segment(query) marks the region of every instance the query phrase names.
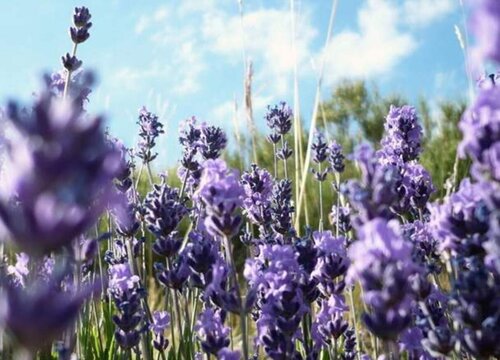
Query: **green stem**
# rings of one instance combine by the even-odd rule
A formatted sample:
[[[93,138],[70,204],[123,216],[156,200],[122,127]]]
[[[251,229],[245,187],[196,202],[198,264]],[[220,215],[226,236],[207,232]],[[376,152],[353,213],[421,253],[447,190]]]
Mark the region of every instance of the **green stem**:
[[[66,80],[64,86],[63,95],[63,99],[66,99],[68,94],[72,71],[67,70]],[[72,51],[72,56],[75,56],[76,54],[77,47],[77,43],[74,43]]]
[[[224,237],[224,244],[226,255],[226,259],[229,263],[231,268],[230,270],[235,287],[238,298],[240,310],[240,323],[242,338],[242,343],[244,359],[248,360],[248,349],[246,331],[246,316],[241,294],[240,287],[238,281],[236,272],[236,268],[232,254],[230,238],[226,234]]]

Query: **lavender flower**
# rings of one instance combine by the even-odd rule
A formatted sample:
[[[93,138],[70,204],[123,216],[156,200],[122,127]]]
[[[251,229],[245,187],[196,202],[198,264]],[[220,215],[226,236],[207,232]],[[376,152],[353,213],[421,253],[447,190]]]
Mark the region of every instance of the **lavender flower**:
[[[395,215],[392,208],[398,204],[399,196],[397,190],[401,180],[401,176],[398,167],[391,165],[383,165],[379,163],[371,146],[367,144],[362,144],[356,148],[353,157],[358,163],[361,169],[362,175],[361,181],[355,180],[350,180],[346,183],[341,185],[341,192],[346,196],[356,213],[353,219],[353,224],[357,226],[361,224],[377,217],[381,217],[387,219],[392,219]]]
[[[130,349],[136,346],[140,339],[140,332],[137,328],[143,319],[143,315],[141,305],[141,299],[143,295],[139,290],[139,277],[132,274],[131,270],[128,264],[118,264],[110,267],[109,272],[109,287],[108,291],[115,304],[119,314],[113,316],[113,321],[117,327],[115,334],[116,342],[124,349]]]
[[[216,160],[207,160],[204,164],[203,172],[199,187],[195,195],[195,199],[203,202],[207,215],[204,222],[208,232],[214,236],[232,236],[238,229],[241,221],[240,217],[234,214],[235,210],[242,205],[244,192],[243,189],[239,183],[237,174],[229,169],[224,161],[218,159]]]
[[[76,56],[73,56],[68,53],[66,55],[61,58],[62,63],[64,68],[69,72],[73,72],[79,69],[82,64],[82,61],[78,60]]]
[[[187,208],[184,204],[184,200],[179,198],[178,190],[167,186],[165,176],[160,184],[155,184],[153,190],[146,195],[145,204],[146,214],[144,218],[149,231],[156,236],[156,240],[153,246],[153,250],[158,254],[167,257],[174,255],[180,247],[181,241],[174,231],[177,227],[182,219],[188,212]]]
[[[292,215],[295,211],[292,200],[292,192],[291,181],[287,179],[282,179],[274,185],[272,198],[271,213],[273,222],[272,222],[271,226],[274,231],[286,237],[291,237],[294,233],[292,222],[293,220]]]
[[[500,62],[500,6],[496,0],[480,0],[475,3],[470,21],[470,26],[471,30],[476,37],[477,43],[476,51],[481,58],[485,60],[490,60]]]
[[[91,15],[87,7],[76,7],[74,12],[73,19],[74,27],[70,27],[70,36],[72,40],[76,45],[82,43],[88,39],[90,35],[88,31],[92,25],[90,21]]]
[[[164,334],[166,330],[170,325],[171,318],[168,312],[164,311],[155,311],[152,315],[152,324],[149,326],[154,335],[153,346],[159,351],[164,351],[168,347],[169,343]]]
[[[496,357],[500,356],[500,345],[498,341],[500,337],[500,300],[498,296],[500,292],[500,283],[498,278],[490,275],[483,266],[480,265],[476,268],[461,272],[454,288],[454,317],[461,324],[460,342],[467,352],[473,356],[480,358]]]
[[[112,181],[121,167],[120,155],[106,141],[102,127],[103,118],[87,116],[79,106],[62,102],[56,98],[47,89],[39,97],[31,110],[23,111],[17,102],[8,103],[6,114],[15,130],[7,151],[10,171],[9,184],[0,203],[0,217],[11,234],[13,241],[25,251],[42,253],[52,251],[69,244],[73,239],[93,225],[102,212],[116,197],[112,190]],[[17,195],[17,201],[8,201],[12,193]]]
[[[402,170],[402,179],[401,184],[398,188],[398,192],[400,196],[400,209],[411,209],[424,210],[431,195],[436,190],[432,182],[430,175],[424,167],[417,163],[411,162],[403,165]]]
[[[210,159],[216,159],[220,157],[221,153],[225,148],[227,143],[227,139],[226,135],[222,129],[218,127],[212,126],[208,126],[204,124],[201,127],[201,133],[199,150],[201,155],[205,160]]]
[[[399,158],[405,162],[412,160],[417,159],[421,151],[421,143],[422,129],[419,123],[415,108],[406,105],[400,108],[391,106],[386,119],[385,128],[385,135],[381,142],[382,145],[381,156],[386,157],[394,157]]]
[[[467,155],[472,158],[473,162],[472,171],[473,176],[478,179],[487,178],[492,178],[497,181],[500,181],[500,117],[499,113],[500,105],[499,97],[500,95],[500,88],[495,85],[488,87],[483,87],[478,90],[478,95],[475,101],[466,111],[462,117],[459,126],[463,134],[463,139],[459,146],[459,153],[463,156]]]
[[[156,144],[156,140],[160,134],[164,134],[163,125],[158,119],[158,116],[150,112],[144,107],[139,111],[139,118],[137,123],[140,127],[139,135],[140,139],[138,146],[138,150],[137,155],[142,159],[144,163],[148,163],[152,161],[157,157],[157,153],[153,153],[152,150]]]
[[[82,304],[100,289],[100,284],[97,282],[91,285],[86,285],[75,291],[62,289],[61,280],[68,274],[59,272],[52,275],[48,281],[41,279],[36,279],[24,288],[11,285],[4,280],[2,285],[3,291],[0,299],[2,311],[0,318],[1,327],[20,345],[33,353],[49,344],[58,337],[75,322]]]
[[[468,255],[484,251],[482,245],[487,239],[487,235],[489,228],[489,211],[483,196],[489,186],[487,183],[478,183],[472,184],[468,179],[464,179],[462,182],[458,191],[454,193],[441,204],[433,204],[430,208],[430,225],[434,234],[439,243],[439,250],[448,250],[465,255]]]
[[[303,315],[308,312],[300,286],[300,281],[302,274],[293,247],[286,245],[261,246],[259,258],[246,261],[244,273],[251,286],[255,287],[260,294],[257,303],[258,312],[257,327],[258,336],[256,340],[258,344],[263,346],[268,356],[273,359],[294,358],[297,353],[293,341]]]
[[[345,274],[349,265],[345,248],[346,242],[343,237],[335,238],[330,231],[313,232],[313,237],[318,254],[315,269],[310,275],[318,281],[318,286],[323,295],[327,297],[333,294],[341,294],[345,286],[345,282],[342,278]]]
[[[198,338],[201,344],[203,351],[209,354],[215,355],[224,348],[230,345],[229,337],[230,329],[223,324],[225,316],[222,311],[209,308],[207,308],[199,314],[194,329],[197,333]]]
[[[418,267],[411,260],[411,246],[401,236],[395,222],[387,222],[383,219],[378,218],[364,224],[358,231],[359,240],[351,245],[349,252],[352,264],[348,271],[347,281],[359,280],[364,290],[363,300],[371,307],[371,312],[363,314],[362,318],[369,330],[382,339],[393,340],[409,325],[411,319],[410,308],[412,297],[408,277],[417,271]]]
[[[344,320],[344,314],[348,309],[344,302],[343,298],[337,295],[332,295],[326,300],[321,300],[321,307],[312,326],[312,335],[316,347],[319,348],[325,347],[331,344],[333,338],[336,344],[340,337],[348,330],[348,324],[346,320]]]
[[[270,211],[273,186],[273,179],[271,175],[267,170],[259,168],[256,164],[251,165],[251,171],[244,173],[241,178],[241,182],[245,195],[243,203],[244,212],[252,223],[266,227],[271,223],[271,215]]]
[[[345,157],[343,153],[342,145],[338,144],[335,140],[333,141],[332,141],[328,148],[329,156],[328,155],[328,160],[330,164],[330,167],[335,171],[339,173],[343,172],[345,168],[345,162],[344,164]]]
[[[331,211],[329,215],[330,223],[335,226],[338,230],[340,234],[346,235],[352,228],[351,221],[350,217],[351,211],[349,207],[341,206],[337,207],[336,205],[333,205]]]
[[[291,129],[292,125],[293,113],[290,107],[284,102],[280,102],[279,105],[275,105],[274,107],[268,106],[268,111],[265,116],[266,121],[269,128],[273,130],[278,134],[282,136],[286,135]]]
[[[197,287],[204,288],[212,281],[212,269],[220,257],[219,250],[215,242],[209,238],[205,237],[201,234],[196,232],[191,232],[189,236],[191,241],[186,246],[181,255],[185,257],[186,264],[190,267],[190,280],[193,285]]]
[[[313,155],[312,160],[313,158],[313,161],[319,164],[323,162],[328,158],[329,152],[329,148],[322,133],[317,133],[315,137],[315,139],[311,146],[311,150]]]

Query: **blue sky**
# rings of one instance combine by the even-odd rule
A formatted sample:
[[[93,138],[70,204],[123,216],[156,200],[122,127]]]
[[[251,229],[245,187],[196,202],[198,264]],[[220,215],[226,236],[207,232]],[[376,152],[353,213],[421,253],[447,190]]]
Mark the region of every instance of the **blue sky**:
[[[240,18],[238,0],[178,0],[160,1],[106,0],[80,1],[19,0],[0,2],[0,42],[3,46],[0,62],[0,99],[19,97],[26,99],[39,87],[39,75],[44,71],[60,70],[60,56],[72,48],[68,34],[73,6],[85,5],[90,8],[94,25],[91,30],[91,38],[79,48],[77,54],[86,67],[98,71],[99,83],[91,97],[90,111],[106,113],[111,131],[131,146],[135,140],[137,111],[142,105],[159,114],[166,125],[167,133],[160,142],[162,164],[174,164],[178,149],[175,144],[179,121],[194,115],[203,120],[223,126],[232,134],[235,99],[241,110],[243,90],[243,53],[254,62],[254,104],[255,118],[259,128],[263,126],[262,116],[266,105],[282,100],[293,101],[293,74],[294,54],[291,48],[290,2],[286,0],[243,0],[244,16]],[[377,84],[384,93],[402,93],[415,102],[420,95],[431,98],[435,104],[441,99],[460,96],[465,97],[467,83],[464,72],[463,57],[454,30],[454,25],[463,26],[459,0],[340,0],[332,37],[326,52],[323,91],[323,97],[327,98],[333,85],[342,78],[363,78]],[[301,114],[307,122],[311,115],[317,76],[332,0],[295,0],[297,15],[296,38],[296,60],[299,68],[300,102]],[[239,110],[240,132],[246,131],[243,115]]]

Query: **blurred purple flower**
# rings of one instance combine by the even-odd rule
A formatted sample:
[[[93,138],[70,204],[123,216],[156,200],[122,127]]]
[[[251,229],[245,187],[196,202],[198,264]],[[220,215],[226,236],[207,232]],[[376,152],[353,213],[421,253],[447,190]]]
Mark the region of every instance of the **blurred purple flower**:
[[[17,102],[8,103],[6,114],[14,128],[14,133],[8,144],[7,157],[9,169],[9,183],[0,204],[0,217],[11,234],[12,240],[24,251],[34,253],[43,253],[55,250],[70,243],[77,236],[93,225],[105,208],[117,200],[112,188],[112,180],[120,169],[121,163],[119,154],[106,140],[102,126],[103,118],[87,116],[77,104],[60,101],[47,90],[38,97],[31,110],[22,110]],[[9,201],[13,193],[17,196],[15,201]]]
[[[482,60],[490,60],[500,62],[500,4],[495,0],[474,0],[469,25],[472,32],[475,35],[477,44],[475,49]]]
[[[500,181],[500,96],[500,88],[495,85],[488,87],[482,87],[478,90],[478,94],[474,102],[466,111],[463,115],[461,120],[459,126],[463,134],[463,139],[459,146],[459,152],[462,157],[469,156],[473,160],[472,173],[477,179],[490,178]]]
[[[33,281],[25,288],[12,286],[4,282],[0,303],[0,324],[15,340],[19,345],[33,352],[46,346],[56,339],[75,322],[82,304],[93,295],[97,294],[101,287],[99,282],[82,286],[76,291],[63,291],[61,281],[66,274],[57,273],[51,276],[48,281],[38,279]]]

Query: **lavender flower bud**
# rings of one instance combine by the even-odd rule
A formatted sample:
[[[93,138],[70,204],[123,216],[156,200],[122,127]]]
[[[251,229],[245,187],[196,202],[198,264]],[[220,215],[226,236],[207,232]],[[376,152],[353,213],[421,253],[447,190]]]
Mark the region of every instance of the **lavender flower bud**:
[[[80,68],[81,64],[82,66],[82,61],[78,60],[75,56],[71,56],[68,52],[66,55],[61,58],[62,63],[64,68],[69,71],[73,72]]]
[[[201,313],[199,315],[194,329],[197,333],[198,338],[201,344],[203,351],[209,354],[215,355],[230,344],[229,335],[230,329],[224,325],[224,316],[220,310],[215,310],[211,308],[207,308]]]
[[[227,138],[225,132],[221,128],[213,126],[206,126],[206,125],[201,128],[200,146],[199,148],[202,156],[205,160],[210,159],[216,159],[220,157],[221,153],[225,148],[227,144]]]
[[[80,28],[86,26],[91,18],[91,15],[88,8],[81,6],[83,7],[75,7],[73,17],[73,22],[76,27]]]
[[[90,36],[89,32],[88,31],[89,29],[92,25],[92,23],[88,23],[82,27],[76,28],[78,27],[70,27],[69,31],[71,39],[75,44],[79,44],[85,42]]]
[[[153,153],[152,150],[156,144],[156,140],[160,134],[164,134],[163,125],[158,119],[158,116],[150,112],[144,107],[139,111],[139,118],[137,122],[140,128],[139,134],[140,138],[137,155],[146,163],[153,161],[156,157],[158,153]]]
[[[335,141],[332,141],[332,142],[329,147],[329,155],[328,160],[332,169],[337,172],[340,173],[344,172],[345,167],[343,151],[342,146]]]
[[[311,148],[313,156],[313,161],[319,164],[320,163],[324,162],[327,158],[329,154],[329,149],[324,136],[322,133],[317,133],[315,137],[315,139],[311,146]]]
[[[265,117],[268,127],[273,130],[278,134],[282,136],[286,135],[291,129],[292,125],[293,113],[290,107],[284,102],[280,102],[280,104],[273,107],[268,106],[268,111]]]

